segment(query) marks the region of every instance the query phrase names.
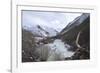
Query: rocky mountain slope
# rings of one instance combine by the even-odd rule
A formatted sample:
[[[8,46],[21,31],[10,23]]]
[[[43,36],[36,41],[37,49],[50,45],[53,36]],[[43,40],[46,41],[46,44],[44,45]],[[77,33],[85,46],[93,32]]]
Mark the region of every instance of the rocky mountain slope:
[[[36,36],[47,37],[56,36],[58,33],[59,32],[54,29],[46,26],[40,25],[35,25],[33,26],[28,27],[30,26],[24,26],[23,29],[25,29],[31,32]]]
[[[70,44],[72,47],[70,50],[77,51],[75,50],[80,50],[78,51],[74,54],[78,56],[77,57],[75,55],[73,58],[73,60],[75,56],[76,57],[75,59],[80,59],[80,55],[81,56],[81,59],[89,59],[90,57],[90,14],[86,13],[83,13],[82,15],[78,17],[71,23],[69,23],[69,25],[64,28],[60,33],[61,34],[59,34],[61,39],[66,43]],[[79,52],[80,54],[79,56],[78,54]]]

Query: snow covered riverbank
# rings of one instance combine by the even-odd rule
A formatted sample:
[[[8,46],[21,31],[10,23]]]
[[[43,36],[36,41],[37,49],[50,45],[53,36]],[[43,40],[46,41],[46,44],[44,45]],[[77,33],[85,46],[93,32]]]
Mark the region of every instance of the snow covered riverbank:
[[[58,39],[57,39],[52,43],[48,44],[48,45],[51,49],[52,50],[51,54],[49,58],[54,57],[55,54],[60,56],[61,59],[63,59],[67,57],[71,57],[74,53],[75,52],[69,51],[68,50],[67,46],[66,48],[64,42],[62,40]],[[70,46],[68,45],[67,45],[68,47]]]
[[[53,43],[51,43],[45,44],[37,48],[38,51],[40,55],[41,59],[49,61],[54,61],[65,60],[65,58],[70,57],[75,53],[71,51],[68,51],[69,47],[68,49],[69,45],[68,44],[64,44],[64,42],[60,39],[56,39],[56,41],[55,39]],[[66,48],[66,46],[67,46],[67,47]]]

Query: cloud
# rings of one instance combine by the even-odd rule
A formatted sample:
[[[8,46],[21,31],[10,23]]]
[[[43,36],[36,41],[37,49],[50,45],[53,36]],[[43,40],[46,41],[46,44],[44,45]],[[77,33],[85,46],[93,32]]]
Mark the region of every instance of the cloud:
[[[65,27],[66,27],[68,23],[75,19],[76,17],[81,15],[83,13],[67,13],[53,12],[46,12],[40,11],[42,12],[38,11],[23,11],[22,14],[23,15],[22,20],[23,24],[21,25],[25,26],[30,27],[37,25],[41,25],[50,27],[60,31]]]

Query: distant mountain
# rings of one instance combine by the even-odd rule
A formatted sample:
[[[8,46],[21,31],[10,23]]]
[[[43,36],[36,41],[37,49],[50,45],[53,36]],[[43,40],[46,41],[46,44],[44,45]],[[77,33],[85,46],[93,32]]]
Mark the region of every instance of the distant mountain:
[[[59,32],[54,29],[46,26],[40,25],[35,25],[30,27],[26,26],[22,27],[27,30],[32,32],[35,36],[47,37],[56,36],[58,33]]]

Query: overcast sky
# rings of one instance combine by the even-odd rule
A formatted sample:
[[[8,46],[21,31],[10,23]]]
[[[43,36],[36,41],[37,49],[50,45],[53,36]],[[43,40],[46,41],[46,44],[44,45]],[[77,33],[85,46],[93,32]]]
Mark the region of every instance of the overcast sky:
[[[40,11],[42,12],[38,11],[40,12],[36,11],[22,11],[22,20],[23,24],[21,25],[31,27],[31,26],[38,25],[48,26],[48,27],[56,29],[57,31],[61,31],[64,27],[66,27],[68,23],[72,21],[77,17],[81,15],[83,13],[69,13],[55,12],[44,12]]]

